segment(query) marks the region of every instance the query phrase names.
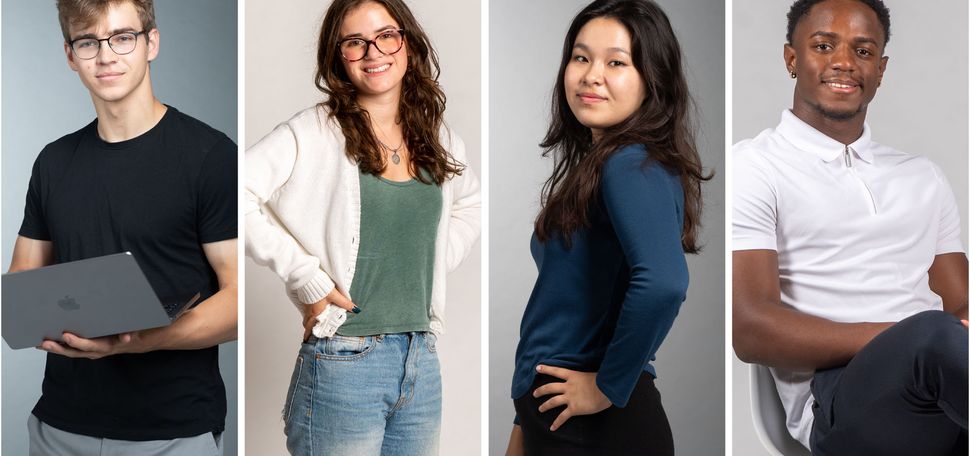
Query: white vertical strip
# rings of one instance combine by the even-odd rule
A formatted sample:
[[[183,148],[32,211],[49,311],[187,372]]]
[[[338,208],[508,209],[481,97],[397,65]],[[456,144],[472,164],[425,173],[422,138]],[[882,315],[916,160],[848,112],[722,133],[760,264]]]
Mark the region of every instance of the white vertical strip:
[[[732,91],[733,79],[733,56],[732,52],[733,42],[733,4],[731,0],[725,0],[725,127],[724,131],[725,171],[725,203],[724,232],[725,240],[724,244],[725,278],[724,312],[725,334],[724,346],[725,380],[724,390],[725,406],[725,455],[733,455],[733,380],[732,317],[732,256],[731,227],[733,207],[733,202],[731,196],[733,180],[732,169],[731,151],[733,126],[733,95]]]
[[[489,155],[489,25],[488,17],[489,0],[481,0],[480,8],[481,20],[481,91],[481,136],[481,188],[482,192],[481,269],[481,354],[481,387],[480,391],[481,409],[481,455],[489,454],[489,355],[489,256],[490,250],[489,237],[489,190],[490,186]]]
[[[246,139],[245,116],[246,111],[245,88],[245,4],[245,0],[237,2],[237,143],[239,151],[237,157],[237,240],[237,271],[238,289],[237,304],[238,308],[237,319],[237,388],[237,441],[238,455],[245,456],[245,420],[246,416],[245,399],[246,372],[245,317],[245,232],[243,194],[242,188],[245,174],[244,150],[247,143]]]

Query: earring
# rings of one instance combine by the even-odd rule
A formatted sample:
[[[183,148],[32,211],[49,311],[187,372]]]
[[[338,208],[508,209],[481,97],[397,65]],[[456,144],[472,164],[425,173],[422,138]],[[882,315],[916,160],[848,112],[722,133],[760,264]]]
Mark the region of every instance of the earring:
[[[797,76],[795,72],[793,71],[791,71],[790,74],[790,78],[792,79],[796,79]]]

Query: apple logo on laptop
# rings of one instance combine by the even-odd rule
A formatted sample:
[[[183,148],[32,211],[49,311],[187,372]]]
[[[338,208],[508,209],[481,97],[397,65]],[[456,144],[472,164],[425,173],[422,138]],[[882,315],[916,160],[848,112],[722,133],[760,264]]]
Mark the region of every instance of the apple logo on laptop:
[[[57,303],[62,309],[70,311],[77,310],[81,307],[76,301],[75,298],[71,297],[68,295],[63,298],[58,300]]]

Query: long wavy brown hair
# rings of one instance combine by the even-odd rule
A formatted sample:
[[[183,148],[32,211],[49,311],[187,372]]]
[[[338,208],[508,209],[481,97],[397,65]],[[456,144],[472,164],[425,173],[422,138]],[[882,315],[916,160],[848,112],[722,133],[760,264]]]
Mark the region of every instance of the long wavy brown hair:
[[[555,163],[553,174],[545,183],[542,194],[542,207],[535,221],[536,236],[544,242],[558,232],[568,248],[573,232],[588,225],[590,202],[597,194],[601,179],[602,166],[611,154],[626,145],[643,144],[648,152],[647,162],[654,161],[666,167],[679,176],[684,194],[684,221],[681,239],[684,252],[698,253],[697,232],[700,225],[702,202],[701,183],[712,178],[712,174],[705,175],[695,144],[690,114],[692,104],[682,66],[681,50],[668,19],[660,7],[650,0],[597,0],[578,13],[568,31],[564,43],[561,62],[552,102],[552,120],[540,147],[544,148],[543,156],[553,155]],[[642,105],[628,118],[616,125],[605,129],[599,140],[593,144],[591,129],[581,124],[568,106],[564,84],[564,74],[571,57],[576,38],[583,26],[592,19],[605,17],[616,20],[626,27],[632,38],[632,60],[644,83],[647,95]]]
[[[427,36],[407,6],[400,0],[335,0],[327,10],[319,35],[315,84],[328,98],[319,104],[326,108],[329,116],[338,121],[345,139],[346,154],[357,163],[362,172],[378,175],[386,168],[386,162],[379,143],[372,130],[369,113],[357,103],[357,91],[344,70],[337,44],[343,19],[352,10],[368,2],[380,3],[405,31],[404,41],[408,54],[408,67],[405,71],[398,115],[410,157],[410,169],[412,176],[425,183],[441,184],[453,175],[460,175],[465,165],[456,161],[440,143],[439,136],[442,127],[446,98],[437,81],[440,69],[437,56]]]

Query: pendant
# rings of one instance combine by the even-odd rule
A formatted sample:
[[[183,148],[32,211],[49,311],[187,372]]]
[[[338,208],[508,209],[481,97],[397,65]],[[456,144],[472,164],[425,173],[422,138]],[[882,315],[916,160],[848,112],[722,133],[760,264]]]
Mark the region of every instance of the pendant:
[[[400,158],[396,151],[395,152],[391,158],[392,162],[396,165],[400,164]]]

